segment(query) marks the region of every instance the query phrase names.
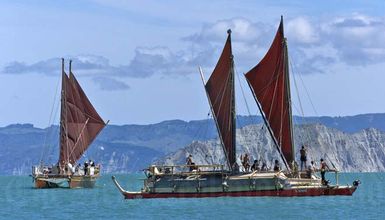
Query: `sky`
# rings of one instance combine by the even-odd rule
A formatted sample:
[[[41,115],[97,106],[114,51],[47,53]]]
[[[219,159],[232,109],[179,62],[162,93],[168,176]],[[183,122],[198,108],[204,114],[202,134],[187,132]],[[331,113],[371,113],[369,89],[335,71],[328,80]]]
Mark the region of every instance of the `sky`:
[[[270,46],[282,15],[284,19],[284,28],[288,43],[291,74],[291,83],[294,114],[309,116],[341,116],[385,112],[385,71],[385,5],[382,0],[364,1],[353,0],[331,1],[309,1],[303,0],[279,1],[205,1],[201,0],[187,1],[168,0],[164,1],[146,0],[140,1],[100,0],[54,1],[47,0],[35,1],[4,0],[0,2],[0,120],[0,126],[16,123],[31,123],[38,127],[45,127],[53,123],[58,124],[61,57],[73,60],[73,71],[92,103],[103,118],[113,124],[149,124],[172,119],[195,120],[208,118],[209,107],[198,69],[201,65],[207,81],[216,64],[227,37],[226,29],[231,28],[234,58],[237,76],[237,113],[242,115],[259,114],[243,75],[260,61]]]

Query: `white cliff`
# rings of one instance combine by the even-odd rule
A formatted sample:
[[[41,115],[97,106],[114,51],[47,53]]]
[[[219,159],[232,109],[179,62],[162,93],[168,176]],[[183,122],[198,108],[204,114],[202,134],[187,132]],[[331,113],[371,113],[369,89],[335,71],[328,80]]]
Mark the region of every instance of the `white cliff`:
[[[329,128],[319,124],[296,125],[294,132],[296,159],[299,162],[299,149],[303,144],[307,146],[308,152],[308,162],[313,159],[318,165],[320,158],[324,158],[330,165],[334,164],[338,170],[352,172],[366,172],[385,171],[385,133],[379,130],[371,128],[362,130],[355,133],[346,133],[333,128]],[[268,134],[265,126],[260,124],[247,126],[241,129],[237,130],[237,160],[240,165],[240,155],[246,153],[250,154],[252,159],[264,159],[271,166],[272,161],[279,158],[277,151],[273,144],[272,140]],[[224,164],[224,154],[221,146],[218,140],[210,140],[208,141],[196,141],[185,147],[161,159],[158,163],[170,165],[175,164],[184,164],[187,156],[192,153],[195,164]]]

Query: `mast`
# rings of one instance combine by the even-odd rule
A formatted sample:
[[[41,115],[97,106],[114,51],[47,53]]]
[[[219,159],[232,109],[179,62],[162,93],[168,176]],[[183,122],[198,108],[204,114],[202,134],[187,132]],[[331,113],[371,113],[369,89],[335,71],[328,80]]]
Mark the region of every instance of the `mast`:
[[[234,61],[234,57],[232,53],[232,48],[230,48],[231,50],[231,54],[230,58],[231,62],[231,67],[230,69],[231,73],[230,75],[231,79],[230,81],[232,89],[231,90],[232,92],[231,97],[232,102],[231,105],[231,120],[232,120],[231,124],[232,124],[234,129],[232,129],[232,144],[233,144],[232,148],[233,150],[229,153],[232,155],[229,155],[231,166],[236,162],[236,110],[235,103],[236,105],[235,98],[235,80]],[[228,33],[231,42],[231,29],[228,29],[227,33]]]
[[[61,68],[62,66],[62,77],[61,98],[61,105],[60,126],[60,144],[59,149],[60,147],[59,159],[58,163],[60,166],[64,166],[67,161],[63,161],[62,159],[65,158],[69,158],[64,156],[69,154],[68,141],[67,142],[68,137],[67,122],[66,124],[67,118],[67,95],[68,77],[64,69],[64,58],[61,58],[62,63]]]
[[[293,124],[292,117],[292,107],[291,96],[290,81],[289,62],[287,40],[288,39],[284,36],[284,42],[283,41],[284,47],[284,51],[285,69],[285,73],[286,93],[287,103],[289,114],[289,119],[290,133],[291,139],[290,137],[291,143],[291,155],[288,155],[289,162],[290,168],[295,159],[294,146]],[[283,35],[284,35],[283,19],[283,17],[281,14],[282,31]]]

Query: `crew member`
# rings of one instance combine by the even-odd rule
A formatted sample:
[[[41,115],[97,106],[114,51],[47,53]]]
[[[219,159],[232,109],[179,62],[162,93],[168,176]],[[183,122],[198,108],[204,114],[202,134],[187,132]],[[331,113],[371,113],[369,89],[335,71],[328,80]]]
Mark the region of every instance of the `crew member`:
[[[280,170],[280,165],[278,160],[275,160],[274,166],[273,170],[276,172],[279,172]]]
[[[192,155],[190,154],[186,159],[186,163],[189,167],[190,173],[192,171],[196,168],[195,165],[195,164],[192,159]]]
[[[251,167],[251,171],[259,171],[260,170],[259,165],[259,161],[258,160],[254,160],[254,162],[252,166]]]
[[[307,150],[306,150],[304,145],[302,145],[302,147],[300,151],[300,155],[301,167],[301,171],[303,170],[303,166],[306,170],[307,164],[306,166],[307,160]]]
[[[325,161],[321,158],[320,163],[321,161],[320,165],[321,181],[323,185],[327,185],[327,183],[325,177],[326,170],[329,170],[329,168]]]
[[[244,169],[245,172],[248,172],[250,167],[249,161],[249,157],[247,153],[243,156],[243,159],[241,154],[241,157],[242,165]]]

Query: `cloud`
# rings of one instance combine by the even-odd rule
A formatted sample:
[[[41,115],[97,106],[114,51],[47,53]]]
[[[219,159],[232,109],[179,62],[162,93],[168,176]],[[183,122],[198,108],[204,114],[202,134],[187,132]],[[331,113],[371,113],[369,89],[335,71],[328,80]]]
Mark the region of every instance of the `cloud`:
[[[321,29],[324,41],[330,44],[339,51],[339,56],[342,62],[352,65],[365,65],[373,63],[379,63],[384,62],[385,56],[385,19],[378,17],[371,17],[363,15],[355,14],[351,16],[339,17],[333,19],[329,22],[322,24]]]
[[[81,55],[72,57],[72,71],[79,75],[91,76],[107,74],[111,75],[115,75],[122,71],[122,67],[116,67],[109,64],[109,60],[104,57],[95,55]],[[57,75],[61,73],[61,58],[55,57],[57,58],[51,58],[31,64],[27,64],[23,62],[12,62],[6,65],[1,72],[4,74],[20,74],[35,73],[39,73],[51,76]],[[65,71],[68,72],[68,60],[66,60],[66,67]]]
[[[311,44],[315,43],[319,41],[319,36],[315,26],[306,18],[302,17],[298,17],[288,21],[286,26],[285,27],[286,31],[286,35],[290,37],[290,41],[291,41],[302,44]]]
[[[95,83],[99,85],[99,87],[103,90],[110,91],[127,90],[131,87],[124,82],[116,80],[116,79],[104,77],[97,77],[93,78],[93,80]]]
[[[275,27],[259,22],[253,22],[244,18],[235,18],[231,19],[220,20],[211,24],[205,24],[200,31],[185,37],[181,39],[193,45],[191,49],[193,54],[202,56],[201,60],[206,65],[204,66],[212,68],[216,63],[222,49],[227,36],[227,30],[232,29],[232,40],[233,52],[235,56],[235,62],[245,67],[249,68],[255,65],[258,57],[262,57],[266,51],[272,39],[267,37],[270,33],[271,37],[275,31]],[[198,60],[197,57],[194,59]]]
[[[227,30],[230,29],[232,30],[232,36],[235,36],[231,39],[235,42],[242,42],[256,43],[258,39],[260,39],[267,30],[267,29],[271,29],[267,25],[257,22],[255,23],[247,19],[243,18],[235,18],[231,19],[220,20],[212,24],[207,24],[203,26],[200,32],[191,35],[186,37],[182,38],[183,40],[193,42],[197,44],[205,45],[209,43],[213,43],[217,44],[223,42],[224,36],[226,36]]]
[[[173,52],[166,47],[140,47],[135,50],[135,55],[128,66],[127,71],[129,76],[134,77],[138,77],[142,78],[151,76],[156,74],[159,75],[172,75],[181,76],[196,73],[198,64],[194,61],[194,57],[188,56],[186,52],[187,51]]]
[[[108,59],[102,56],[92,55],[84,55],[72,56],[72,70],[77,76],[92,77],[100,76],[107,77],[121,77],[146,78],[157,74],[160,75],[186,75],[197,72],[197,61],[201,60],[201,57],[194,57],[188,56],[186,51],[173,52],[166,47],[139,47],[136,48],[134,57],[128,65],[121,65],[117,66],[111,65]],[[0,72],[4,74],[22,74],[35,73],[44,74],[50,76],[58,76],[61,72],[61,58],[52,58],[45,60],[31,64],[27,64],[23,62],[12,62],[6,65]],[[68,72],[68,67],[66,67],[66,72]]]
[[[258,63],[268,50],[275,34],[279,23],[279,18],[272,24],[251,21],[247,19],[238,17],[205,24],[200,30],[180,39],[187,45],[181,50],[172,50],[167,47],[160,46],[146,47],[136,47],[133,58],[125,65],[112,65],[106,57],[94,55],[81,55],[73,57],[73,70],[78,76],[110,78],[112,82],[118,77],[147,78],[154,75],[173,76],[184,76],[196,73],[198,65],[211,70],[216,63],[224,44],[228,29],[232,29],[233,50],[236,66],[243,71],[247,71]],[[288,38],[290,57],[297,62],[300,72],[306,74],[327,72],[331,64],[354,65],[365,65],[384,62],[385,58],[385,19],[380,17],[372,17],[356,14],[343,17],[329,17],[325,20],[300,16],[287,19],[284,24],[285,33]],[[7,74],[42,73],[48,75],[60,74],[60,58],[51,58],[31,64],[20,62],[13,62],[6,65],[1,72]]]
[[[60,59],[58,58],[51,58],[51,59],[40,61],[31,65],[29,65],[23,62],[17,62],[19,61],[12,62],[6,65],[1,72],[7,74],[16,74],[33,73],[38,72],[36,73],[52,74],[56,72],[58,72],[58,68],[60,68]]]

